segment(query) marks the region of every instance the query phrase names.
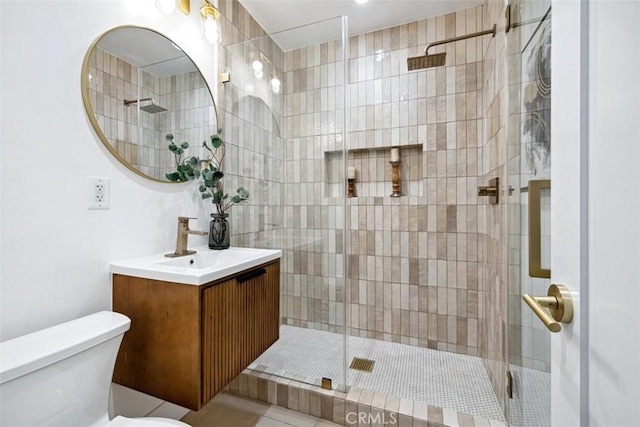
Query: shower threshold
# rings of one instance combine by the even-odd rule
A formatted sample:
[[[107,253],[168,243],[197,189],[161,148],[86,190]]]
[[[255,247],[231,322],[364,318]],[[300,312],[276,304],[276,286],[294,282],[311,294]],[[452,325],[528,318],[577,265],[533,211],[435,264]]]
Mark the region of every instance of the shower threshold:
[[[348,384],[353,387],[426,404],[489,419],[504,422],[504,416],[480,358],[367,338],[348,337],[348,361],[354,357],[376,361],[372,372],[349,370]],[[343,334],[283,325],[280,329],[280,339],[251,365],[268,367],[271,372],[285,372],[314,380],[324,377],[332,378],[335,384],[344,382],[342,370],[343,354]]]

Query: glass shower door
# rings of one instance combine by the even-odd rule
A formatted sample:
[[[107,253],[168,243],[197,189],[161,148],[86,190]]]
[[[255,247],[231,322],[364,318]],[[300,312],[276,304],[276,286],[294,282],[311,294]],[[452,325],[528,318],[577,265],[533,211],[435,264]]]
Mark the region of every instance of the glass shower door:
[[[509,195],[508,210],[509,244],[508,359],[508,422],[515,426],[550,426],[550,332],[522,300],[523,294],[546,295],[550,282],[550,161],[550,123],[551,87],[550,74],[551,16],[550,1],[516,0],[509,5],[510,27],[507,34],[508,66],[508,117]]]
[[[256,188],[252,194],[260,208],[244,223],[246,228],[238,238],[240,246],[277,248],[283,251],[281,263],[280,316],[280,339],[255,361],[253,368],[302,383],[326,386],[330,379],[332,389],[345,389],[344,355],[345,343],[345,175],[345,144],[344,25],[342,16],[227,46],[220,72],[229,73],[230,81],[221,86],[223,105],[231,107],[223,112],[222,122],[242,143],[231,158],[246,159],[242,171],[243,179],[253,181]]]

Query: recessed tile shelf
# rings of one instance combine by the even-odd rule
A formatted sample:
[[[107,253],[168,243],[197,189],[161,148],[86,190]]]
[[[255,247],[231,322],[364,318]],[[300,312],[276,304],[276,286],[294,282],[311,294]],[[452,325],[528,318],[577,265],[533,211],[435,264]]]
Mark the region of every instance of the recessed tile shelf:
[[[356,180],[355,184],[357,197],[387,197],[392,193],[390,155],[390,147],[375,147],[364,149],[360,148],[348,150],[347,167],[356,167]],[[423,148],[422,144],[399,146],[401,163],[400,168],[402,196],[424,196],[424,177]],[[325,197],[333,198],[342,197],[344,189],[341,177],[343,151],[325,151],[324,155],[325,167]]]

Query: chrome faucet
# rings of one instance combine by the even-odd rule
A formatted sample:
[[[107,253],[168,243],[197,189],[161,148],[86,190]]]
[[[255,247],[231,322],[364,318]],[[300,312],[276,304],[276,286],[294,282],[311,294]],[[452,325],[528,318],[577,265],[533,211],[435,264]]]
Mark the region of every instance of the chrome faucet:
[[[191,234],[204,236],[208,235],[208,232],[189,230],[189,219],[195,219],[197,218],[183,217],[178,217],[177,243],[175,252],[173,253],[165,254],[166,257],[177,257],[184,256],[196,253],[196,251],[188,250],[188,235]]]

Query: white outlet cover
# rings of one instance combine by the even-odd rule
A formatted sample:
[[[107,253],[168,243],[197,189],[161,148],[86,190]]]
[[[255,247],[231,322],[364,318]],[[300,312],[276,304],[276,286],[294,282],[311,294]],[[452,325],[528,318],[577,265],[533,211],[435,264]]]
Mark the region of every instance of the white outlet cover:
[[[106,210],[110,208],[110,179],[103,177],[89,177],[88,199],[89,203],[89,210]]]

